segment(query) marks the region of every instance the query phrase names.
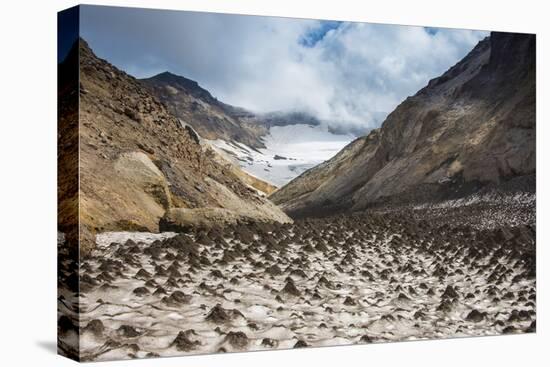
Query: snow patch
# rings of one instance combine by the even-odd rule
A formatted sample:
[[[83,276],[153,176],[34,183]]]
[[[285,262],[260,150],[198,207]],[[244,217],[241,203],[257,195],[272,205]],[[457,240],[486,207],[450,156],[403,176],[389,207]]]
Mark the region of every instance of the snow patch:
[[[307,170],[331,158],[355,138],[351,134],[342,135],[330,133],[326,126],[314,126],[303,124],[271,127],[268,134],[262,138],[266,148],[257,150],[237,142],[228,142],[220,139],[208,141],[216,151],[236,163],[246,172],[256,177],[279,187],[283,186]]]

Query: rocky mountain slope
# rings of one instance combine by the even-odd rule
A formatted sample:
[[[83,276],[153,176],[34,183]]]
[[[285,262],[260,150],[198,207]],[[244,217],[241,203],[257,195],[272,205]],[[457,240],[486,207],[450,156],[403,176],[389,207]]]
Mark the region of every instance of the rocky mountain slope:
[[[191,125],[203,138],[211,140],[220,139],[227,141],[236,141],[254,148],[260,148],[264,147],[260,137],[268,132],[266,127],[253,121],[247,121],[254,115],[243,109],[228,105],[216,99],[206,90],[199,86],[197,82],[168,72],[164,72],[153,77],[140,80],[156,98],[165,104],[168,110],[185,124]]]
[[[140,80],[158,100],[165,104],[168,110],[185,124],[191,125],[203,138],[211,140],[221,139],[227,142],[235,141],[253,148],[266,148],[261,138],[269,133],[269,128],[275,126],[284,126],[296,124],[302,124],[316,126],[320,124],[320,120],[310,114],[300,111],[277,111],[266,113],[254,113],[246,109],[227,104],[217,99],[207,90],[203,88],[195,81],[166,71],[149,78]]]
[[[286,222],[290,219],[273,204],[240,179],[233,169],[221,163],[221,159],[213,150],[201,145],[193,131],[185,127],[139,81],[116,68],[107,62],[96,57],[84,40],[79,40],[80,72],[80,218],[86,230],[92,232],[110,230],[139,230],[158,231],[159,220],[167,210],[178,208],[189,210],[200,208],[224,208],[239,218],[253,218],[257,220]],[[86,250],[86,240],[80,244]]]
[[[78,128],[79,115],[78,104],[79,97],[78,88],[78,49],[73,47],[63,61],[58,64],[58,162],[57,170],[58,190],[57,194],[58,206],[58,230],[64,232],[67,242],[73,245],[78,243],[78,151],[79,147]]]
[[[203,88],[195,81],[167,71],[146,79],[140,80],[150,91],[184,126],[188,126],[194,130],[202,143],[208,144],[227,160],[248,174],[243,179],[260,191],[268,195],[304,171],[331,157],[346,144],[350,141],[347,133],[324,128],[319,119],[307,112],[296,110],[275,111],[266,113],[255,113],[241,107],[232,106],[217,99],[207,90]],[[296,139],[322,147],[318,144],[319,134],[324,139],[338,140],[336,148],[332,146],[308,152],[305,159],[295,152],[292,146]],[[290,141],[282,145],[277,142],[280,135],[298,133],[300,136],[292,136]]]
[[[344,211],[355,211],[378,205],[432,202],[461,197],[484,190],[491,189],[535,192],[535,36],[525,34],[493,33],[483,40],[462,60],[413,96],[406,99],[388,116],[380,128],[352,142],[333,158],[306,172],[273,194],[270,198],[292,216],[318,215]]]

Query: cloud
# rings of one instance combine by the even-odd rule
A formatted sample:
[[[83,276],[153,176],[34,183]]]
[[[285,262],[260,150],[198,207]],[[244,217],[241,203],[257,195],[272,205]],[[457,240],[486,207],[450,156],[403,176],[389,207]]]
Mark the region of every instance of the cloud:
[[[147,77],[166,70],[195,80],[222,101],[258,112],[297,110],[313,114],[334,129],[359,133],[378,126],[387,113],[391,112],[402,100],[426,85],[429,79],[438,76],[465,56],[487,32],[477,31],[298,19],[157,10],[84,6],[81,13],[81,33],[97,54],[137,77]]]

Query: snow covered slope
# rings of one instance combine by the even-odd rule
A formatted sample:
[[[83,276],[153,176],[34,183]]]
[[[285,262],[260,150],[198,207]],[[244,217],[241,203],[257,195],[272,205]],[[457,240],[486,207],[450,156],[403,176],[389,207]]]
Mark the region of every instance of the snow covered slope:
[[[303,124],[271,127],[268,134],[263,139],[266,149],[255,149],[238,142],[227,142],[221,139],[208,141],[217,151],[238,164],[248,173],[279,187],[284,185],[308,169],[332,157],[345,146],[355,138],[351,135],[339,135],[331,133],[325,126],[314,126]]]

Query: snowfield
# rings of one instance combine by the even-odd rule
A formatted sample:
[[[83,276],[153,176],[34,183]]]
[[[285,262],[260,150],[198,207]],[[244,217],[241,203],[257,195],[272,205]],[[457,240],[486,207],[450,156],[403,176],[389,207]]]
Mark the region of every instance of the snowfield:
[[[355,138],[352,134],[340,135],[334,134],[328,131],[327,127],[319,125],[315,126],[300,124],[280,126],[271,127],[268,135],[263,138],[266,148],[257,150],[237,142],[227,142],[221,139],[208,141],[216,151],[237,164],[248,173],[276,186],[281,187],[305,171],[331,158]]]
[[[206,230],[198,229],[185,234],[151,234],[123,232],[102,234],[92,255],[82,260],[80,268],[79,317],[67,302],[60,302],[60,315],[74,315],[75,322],[64,317],[60,340],[61,346],[68,346],[79,329],[81,361],[95,361],[177,355],[290,348],[533,332],[536,328],[535,233],[531,225],[480,230],[470,226],[439,224],[432,220],[413,220],[409,214],[371,214],[296,221],[292,224],[253,224]],[[67,290],[62,299],[72,299],[73,295]]]

